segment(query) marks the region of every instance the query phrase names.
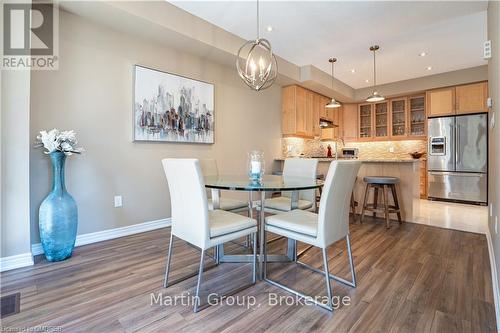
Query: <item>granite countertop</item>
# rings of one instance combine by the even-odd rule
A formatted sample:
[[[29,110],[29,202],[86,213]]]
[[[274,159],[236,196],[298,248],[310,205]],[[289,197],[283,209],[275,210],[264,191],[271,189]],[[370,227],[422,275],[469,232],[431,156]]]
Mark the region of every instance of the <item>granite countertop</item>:
[[[357,160],[366,163],[411,163],[420,162],[420,160],[418,159],[393,159],[387,158],[385,159],[355,159]],[[335,160],[335,158],[319,157],[320,158],[314,157],[320,162],[330,162]],[[286,159],[282,157],[280,158],[275,158],[276,161],[282,161]],[[339,158],[339,160],[350,160],[352,159]],[[312,157],[300,157],[303,158],[314,158]]]

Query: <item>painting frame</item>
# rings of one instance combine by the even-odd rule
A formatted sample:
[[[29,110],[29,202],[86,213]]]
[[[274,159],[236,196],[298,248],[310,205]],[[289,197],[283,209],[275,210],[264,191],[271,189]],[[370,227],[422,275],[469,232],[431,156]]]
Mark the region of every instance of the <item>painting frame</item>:
[[[215,110],[215,84],[213,83],[166,71],[139,64],[135,64],[132,69],[133,73],[132,106],[132,122],[133,142],[158,143],[166,143],[195,144],[210,145],[215,144],[215,125],[216,121]],[[201,126],[204,131],[201,135],[202,139],[193,139],[199,136],[199,125],[196,130],[191,126],[185,129],[187,133],[188,138],[176,139],[166,137],[162,138],[165,133],[160,134],[156,136],[149,132],[145,135],[143,126],[138,123],[138,104],[137,102],[138,94],[137,90],[140,78],[138,78],[138,71],[149,71],[168,79],[173,80],[184,81],[193,85],[208,89],[209,108],[207,109],[204,102],[203,108],[207,111],[203,114],[212,119],[201,122],[207,125],[205,129]],[[161,128],[161,131],[168,131],[168,129]],[[174,110],[178,109],[174,105]],[[142,128],[139,131],[138,127]],[[137,134],[142,131],[139,135]]]

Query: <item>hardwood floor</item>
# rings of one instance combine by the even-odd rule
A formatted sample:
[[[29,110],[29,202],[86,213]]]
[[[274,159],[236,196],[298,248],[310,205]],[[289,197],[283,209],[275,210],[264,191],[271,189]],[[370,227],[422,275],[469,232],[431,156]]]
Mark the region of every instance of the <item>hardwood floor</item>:
[[[340,297],[349,296],[350,305],[342,305],[332,314],[316,306],[298,305],[269,305],[269,293],[285,297],[291,295],[262,281],[236,295],[242,301],[244,296],[255,297],[256,304],[247,309],[248,304],[212,306],[194,315],[191,306],[178,305],[174,306],[151,305],[151,295],[179,296],[187,292],[194,295],[195,277],[166,289],[162,288],[165,259],[170,229],[159,230],[76,248],[73,258],[64,262],[49,263],[42,259],[35,266],[1,273],[1,295],[21,292],[21,313],[2,318],[1,329],[41,326],[65,332],[250,332],[332,332],[453,332],[457,331],[476,332],[496,331],[496,324],[487,243],[484,235],[449,230],[409,223],[399,226],[394,222],[390,230],[386,230],[382,220],[366,219],[365,224],[351,224],[351,238],[358,283],[357,288],[350,288],[333,282],[333,294]],[[271,277],[311,295],[326,295],[323,276],[289,263],[277,263],[268,266]],[[251,266],[247,264],[229,264],[225,263],[204,273],[203,296],[215,291],[220,294],[249,282]],[[175,279],[198,268],[199,252],[177,239],[174,244],[171,279]],[[350,279],[345,243],[341,241],[330,248],[330,272]],[[300,259],[317,267],[322,265],[321,251],[312,248]],[[285,242],[280,240],[271,244],[271,252],[284,251]],[[233,244],[227,246],[226,252],[242,251],[241,247]]]

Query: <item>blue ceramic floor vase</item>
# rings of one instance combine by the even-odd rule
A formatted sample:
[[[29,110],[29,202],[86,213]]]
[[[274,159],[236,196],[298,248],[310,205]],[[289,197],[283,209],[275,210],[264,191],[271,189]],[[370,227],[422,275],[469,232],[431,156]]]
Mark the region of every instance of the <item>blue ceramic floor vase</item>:
[[[45,256],[48,261],[61,261],[71,256],[75,243],[77,231],[78,217],[77,206],[75,201],[71,195],[66,191],[64,170],[66,157],[64,153],[58,151],[50,154],[52,165],[52,190],[42,203],[39,209],[39,232]]]

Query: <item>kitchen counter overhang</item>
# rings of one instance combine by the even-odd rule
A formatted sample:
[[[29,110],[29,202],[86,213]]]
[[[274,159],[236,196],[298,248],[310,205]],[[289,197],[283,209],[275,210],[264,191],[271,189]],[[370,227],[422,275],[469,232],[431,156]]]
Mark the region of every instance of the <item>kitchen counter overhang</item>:
[[[353,191],[354,197],[358,204],[355,211],[360,215],[362,207],[366,185],[362,179],[366,176],[390,176],[399,178],[400,182],[397,186],[398,196],[403,220],[409,222],[413,222],[417,221],[420,207],[420,160],[416,159],[357,159],[362,162]],[[322,174],[326,175],[330,164],[336,158],[318,158],[318,174]],[[276,158],[275,160],[279,163],[282,171],[284,158]],[[369,202],[373,202],[373,191],[370,191],[369,198]],[[391,220],[395,220],[396,216],[391,214]],[[391,205],[393,204],[391,195],[389,199]],[[381,213],[376,216],[382,218]],[[379,200],[383,199],[379,194]]]

